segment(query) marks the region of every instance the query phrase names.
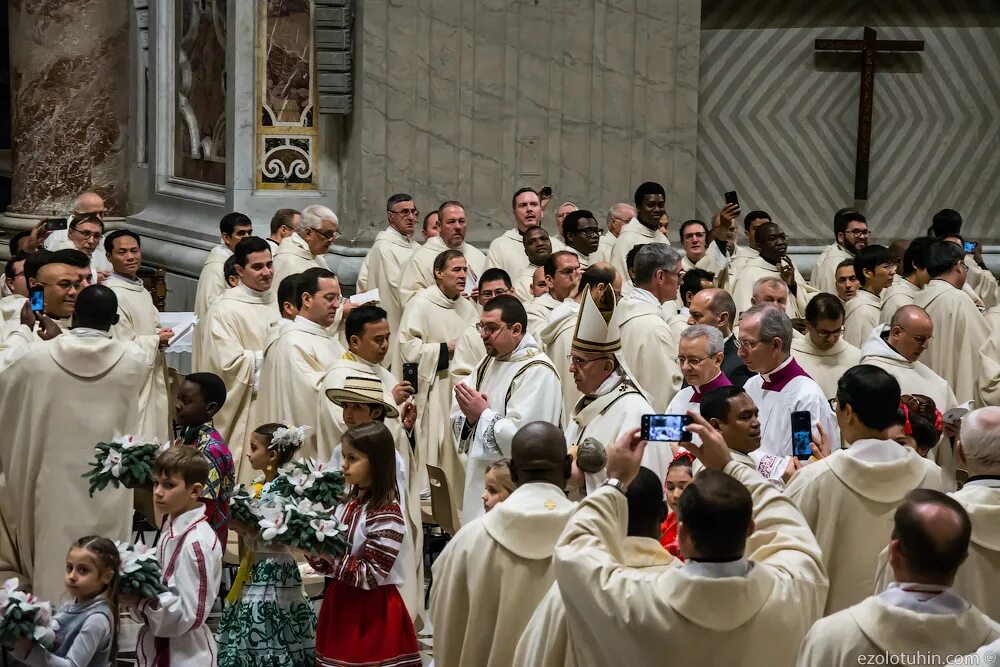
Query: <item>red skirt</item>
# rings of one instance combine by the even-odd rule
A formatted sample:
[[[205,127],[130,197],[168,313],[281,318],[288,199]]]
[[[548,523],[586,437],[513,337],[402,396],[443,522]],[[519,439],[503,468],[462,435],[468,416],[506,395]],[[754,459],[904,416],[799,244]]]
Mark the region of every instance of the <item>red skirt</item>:
[[[329,579],[317,623],[316,644],[317,665],[321,667],[422,667],[415,632],[409,614],[395,585],[385,585],[373,590],[357,588],[335,579]]]

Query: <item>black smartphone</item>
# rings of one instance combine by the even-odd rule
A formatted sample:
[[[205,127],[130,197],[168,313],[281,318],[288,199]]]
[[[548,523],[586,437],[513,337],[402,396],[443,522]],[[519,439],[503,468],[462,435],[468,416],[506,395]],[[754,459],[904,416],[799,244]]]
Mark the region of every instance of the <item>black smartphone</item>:
[[[68,228],[68,221],[63,218],[50,218],[45,221],[46,230],[50,231],[65,230]]]
[[[807,411],[796,411],[791,413],[791,424],[793,451],[793,455],[800,460],[808,460],[812,454],[812,447],[811,414]]]
[[[407,362],[402,365],[402,380],[408,382],[412,385],[414,392],[418,391],[418,363],[414,362]]]
[[[35,285],[29,289],[29,299],[31,306],[31,310],[37,315],[44,312],[44,286],[40,285]]]
[[[551,198],[553,193],[551,186],[546,185],[541,188],[539,192],[539,198]]]
[[[736,191],[729,191],[724,194],[725,203],[728,205],[735,205],[739,208],[739,203],[737,193]]]
[[[641,436],[643,440],[661,442],[690,442],[692,434],[684,428],[690,423],[690,419],[687,415],[669,414],[644,414],[641,421]]]
[[[971,254],[975,252],[978,246],[978,242],[970,241],[964,241],[964,251],[969,254]]]

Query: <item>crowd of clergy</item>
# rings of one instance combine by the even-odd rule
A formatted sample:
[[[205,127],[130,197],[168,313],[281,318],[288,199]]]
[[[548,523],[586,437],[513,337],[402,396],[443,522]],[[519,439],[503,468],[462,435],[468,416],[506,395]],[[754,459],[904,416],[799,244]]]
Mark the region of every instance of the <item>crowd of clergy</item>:
[[[1000,656],[1000,315],[997,280],[983,261],[982,246],[962,237],[962,215],[950,209],[930,215],[916,237],[878,246],[878,224],[851,207],[834,213],[831,240],[806,279],[792,260],[781,221],[729,202],[709,221],[669,219],[665,188],[649,181],[601,214],[521,188],[512,194],[509,227],[483,251],[465,242],[469,224],[461,201],[446,201],[422,218],[410,194],[388,197],[386,223],[365,258],[350,299],[325,257],[339,236],[339,217],[323,204],[275,212],[267,239],[254,235],[254,221],[239,212],[225,215],[197,283],[192,369],[221,377],[227,394],[212,423],[232,453],[237,481],[251,480],[250,436],[260,423],[310,426],[301,456],[330,462],[353,422],[348,411],[372,394],[397,445],[407,542],[421,555],[427,526],[439,522],[457,530],[436,558],[417,558],[398,587],[418,631],[433,632],[433,656],[438,667],[705,665],[979,664]],[[139,276],[143,239],[128,227],[105,233],[101,198],[89,192],[77,198],[65,233],[40,225],[13,238],[0,303],[0,421],[6,434],[0,446],[0,571],[18,576],[42,596],[59,597],[66,545],[82,534],[127,538],[132,522],[131,490],[121,489],[88,496],[84,479],[94,443],[128,432],[173,441],[175,397],[164,351],[172,339]],[[642,439],[643,416],[688,415],[685,439],[671,442]],[[793,451],[792,413],[809,413],[809,454]],[[44,287],[44,316],[25,303],[32,286]],[[554,209],[554,234],[543,224]]]

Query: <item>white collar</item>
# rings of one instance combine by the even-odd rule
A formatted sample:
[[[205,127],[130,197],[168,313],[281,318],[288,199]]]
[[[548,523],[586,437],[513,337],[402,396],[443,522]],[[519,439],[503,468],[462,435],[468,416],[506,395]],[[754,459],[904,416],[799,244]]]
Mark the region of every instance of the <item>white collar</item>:
[[[661,305],[660,301],[649,291],[634,285],[628,297],[631,298],[648,303],[660,307]]]
[[[109,331],[85,327],[75,327],[69,330],[70,334],[75,336],[93,338],[110,338],[112,337]]]
[[[255,298],[260,298],[267,293],[264,291],[258,291],[248,287],[248,286],[241,282],[239,282],[236,287],[231,288],[240,290],[246,295]]]
[[[969,607],[969,603],[953,591],[950,587],[937,585],[902,583],[892,583],[887,590],[877,596],[878,600],[889,606],[897,607],[918,613],[940,615],[952,615],[964,613]]]
[[[689,575],[708,578],[745,577],[749,572],[753,565],[746,559],[742,558],[734,561],[724,562],[705,562],[690,560],[684,561],[683,568]]]
[[[170,530],[173,536],[177,535],[193,525],[197,520],[205,515],[206,509],[204,505],[200,505],[196,508],[179,515],[175,518],[171,518],[170,525]]]
[[[984,478],[982,479],[978,479],[967,481],[964,485],[965,487],[972,486],[980,486],[988,488],[1000,488],[1000,479],[992,478]]]
[[[304,238],[297,232],[295,232],[288,238],[292,238],[291,243],[303,250],[311,257],[315,258],[316,257],[312,252]]]
[[[386,228],[389,235],[395,237],[395,240],[401,241],[408,245],[412,244],[412,239],[408,237],[403,234],[398,230],[390,225]]]
[[[119,273],[115,272],[112,275],[117,278],[132,285],[143,285],[142,280],[138,278],[134,279]]]
[[[312,321],[297,314],[293,321],[295,325],[304,331],[318,335],[330,337],[329,333],[327,329]]]
[[[892,440],[862,439],[850,444],[846,449],[845,455],[863,463],[889,463],[904,459],[908,456],[907,448]]]
[[[594,398],[603,396],[613,391],[625,378],[621,368],[619,367],[612,372],[609,376],[597,389],[592,395]]]
[[[770,382],[770,376],[775,373],[783,369],[787,366],[793,361],[793,357],[789,356],[786,360],[770,371],[766,373],[760,373],[761,377],[766,381]]]

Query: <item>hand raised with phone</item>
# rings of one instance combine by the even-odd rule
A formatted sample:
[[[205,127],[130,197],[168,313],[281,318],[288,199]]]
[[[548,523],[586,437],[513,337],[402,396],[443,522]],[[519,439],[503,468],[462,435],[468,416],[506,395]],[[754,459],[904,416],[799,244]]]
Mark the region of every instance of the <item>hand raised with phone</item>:
[[[700,446],[693,441],[685,444],[685,448],[692,452],[707,468],[722,470],[732,457],[728,448],[720,432],[713,427],[696,411],[689,411],[690,424],[686,427],[688,431],[697,435],[701,440]]]

